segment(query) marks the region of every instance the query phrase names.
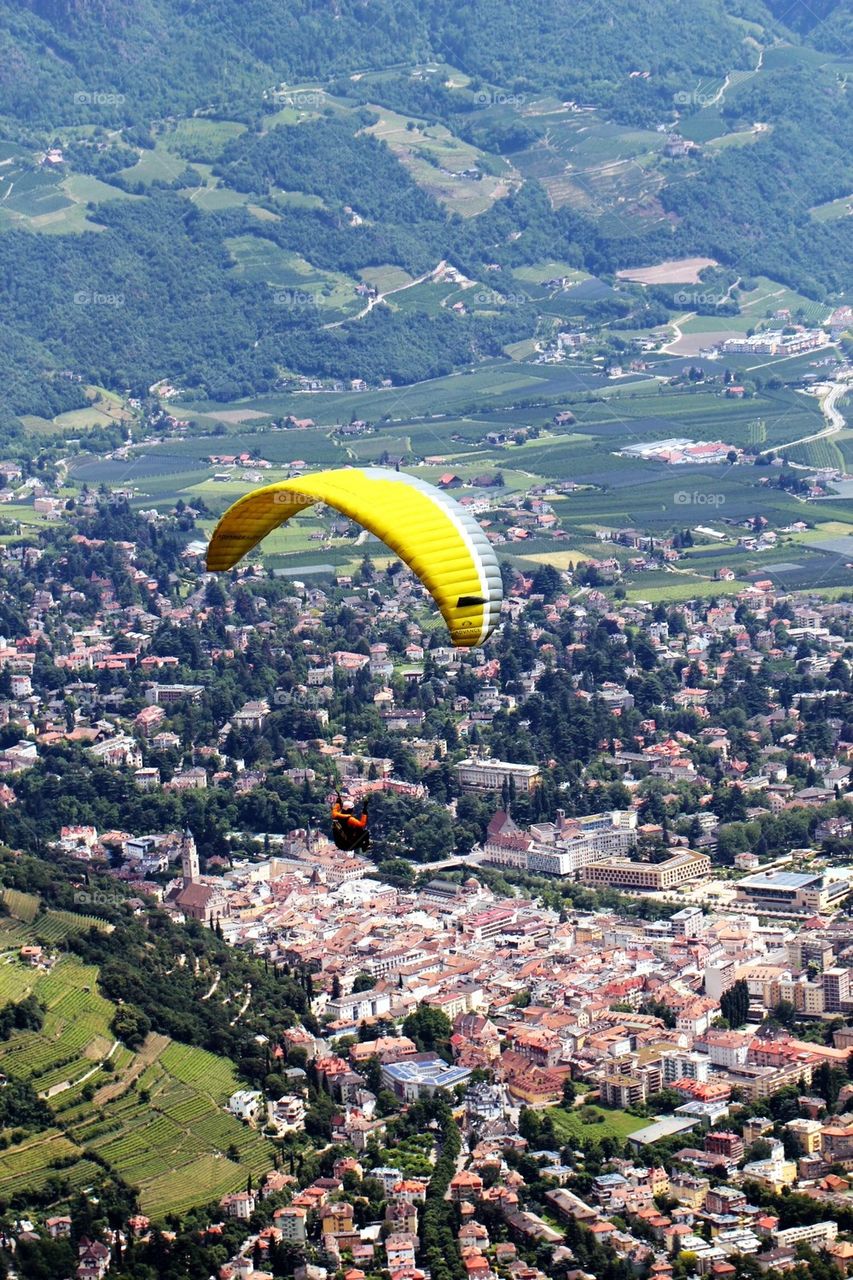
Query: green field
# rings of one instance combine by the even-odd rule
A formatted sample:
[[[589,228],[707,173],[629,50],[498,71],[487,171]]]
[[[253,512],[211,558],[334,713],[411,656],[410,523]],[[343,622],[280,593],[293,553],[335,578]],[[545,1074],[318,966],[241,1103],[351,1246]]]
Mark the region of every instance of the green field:
[[[518,185],[521,178],[506,160],[485,153],[451,133],[444,125],[402,115],[386,107],[371,107],[380,118],[365,131],[385,142],[407,168],[418,185],[452,212],[468,218],[480,214]]]
[[[63,1129],[30,1136],[0,1154],[0,1196],[23,1189],[41,1189],[51,1177],[59,1178],[58,1201],[71,1189],[93,1183],[97,1170],[89,1155],[94,1154],[139,1190],[141,1209],[155,1218],[169,1212],[182,1212],[245,1186],[249,1173],[256,1180],[272,1166],[272,1148],[265,1138],[226,1113],[222,1106],[239,1085],[232,1063],[203,1050],[152,1035],[138,1055],[115,1043],[108,1026],[116,1007],[98,993],[97,969],[66,957],[49,972],[26,968],[15,960],[0,961],[0,1003],[34,992],[46,1008],[45,1023],[39,1032],[17,1032],[0,1045],[0,1070],[31,1080],[33,1087],[46,1096]],[[97,1087],[92,1102],[81,1098],[81,1086],[89,1080]],[[100,1062],[109,1057],[111,1072],[102,1072]],[[57,1170],[55,1161],[74,1161]],[[236,1147],[236,1160],[224,1153]]]
[[[818,222],[831,221],[840,218],[850,216],[853,209],[853,195],[850,195],[816,206],[810,210],[811,216]]]
[[[584,1138],[592,1139],[606,1137],[625,1139],[632,1133],[644,1126],[649,1121],[630,1115],[623,1111],[593,1107],[583,1109],[603,1118],[603,1122],[585,1124],[581,1117],[581,1109],[569,1110],[562,1107],[550,1108],[547,1113],[551,1118],[556,1132],[561,1142],[572,1142]]]
[[[275,304],[298,309],[318,307],[347,314],[359,310],[364,304],[356,293],[356,283],[341,273],[317,270],[305,259],[298,254],[285,251],[272,241],[259,234],[231,237],[225,241],[234,262],[233,275],[248,281],[269,284],[275,291],[270,302]]]
[[[749,317],[752,325],[758,327],[759,320],[769,320],[775,311],[787,309],[794,316],[801,314],[805,322],[811,324],[819,324],[826,318],[829,308],[797,292],[778,282],[759,275],[749,282],[754,286],[748,290],[737,289],[734,294],[741,309],[742,315]]]
[[[238,122],[195,116],[176,121],[165,126],[160,140],[163,146],[181,155],[197,161],[203,161],[210,156],[219,154],[229,142],[245,131],[246,126]]]
[[[379,461],[385,453],[402,456],[404,470],[433,482],[450,469],[465,481],[500,470],[506,484],[490,493],[491,506],[501,506],[501,496],[552,481],[572,481],[581,488],[549,498],[564,537],[557,541],[546,532],[500,544],[499,555],[521,568],[548,562],[562,568],[604,554],[597,529],[638,528],[664,536],[678,529],[710,524],[727,534],[723,543],[695,547],[670,570],[631,572],[625,586],[636,598],[685,598],[730,590],[714,578],[719,567],[733,567],[739,584],[767,574],[788,590],[814,583],[829,590],[850,579],[842,559],[817,546],[792,546],[783,535],[775,552],[747,553],[737,546],[736,525],[760,512],[776,530],[803,517],[812,506],[772,485],[778,473],[745,465],[674,467],[623,452],[626,447],[678,437],[774,450],[823,429],[819,399],[787,386],[764,388],[742,401],[725,397],[718,366],[706,367],[714,382],[669,385],[668,377],[683,374],[683,359],[653,354],[649,368],[614,382],[594,361],[580,359],[562,367],[495,359],[472,373],[440,378],[408,387],[315,394],[279,392],[224,406],[201,402],[179,408],[192,424],[186,438],[138,447],[124,460],[78,455],[71,466],[71,484],[132,485],[135,505],[171,505],[178,499],[203,499],[209,510],[198,530],[206,536],[225,508],[255,485],[283,479],[297,460],[310,469]],[[361,553],[351,537],[330,536],[329,515],[308,511],[265,539],[261,553],[270,569],[304,575],[348,572]],[[235,239],[231,248],[244,270],[267,276],[283,264],[279,248],[266,238],[249,236]],[[851,445],[844,434],[798,447],[793,460],[841,467]],[[807,302],[770,279],[754,279],[745,301],[757,311]],[[211,454],[244,452],[267,459],[272,468],[249,480],[238,467],[218,481]],[[757,361],[795,380],[813,366],[807,356],[785,361]],[[529,270],[535,280],[524,287],[541,288],[537,281],[568,273],[564,262],[544,261]],[[333,429],[356,416],[373,422],[372,433],[348,440]],[[282,429],[277,422],[289,414],[317,423],[306,429]],[[842,499],[832,499],[833,517],[846,527],[853,517]],[[423,284],[396,295],[397,300],[431,289],[438,295],[454,286]],[[569,428],[555,428],[554,414],[570,407],[576,421]],[[731,357],[731,367],[744,375],[756,357]],[[376,281],[393,288],[399,278],[378,267]],[[517,429],[535,428],[538,435],[516,444]],[[606,551],[626,563],[630,553],[610,543]],[[499,514],[496,532],[512,523],[511,513]],[[507,442],[489,443],[486,436],[504,432]]]
[[[34,920],[40,907],[40,900],[36,894],[29,894],[10,888],[4,888],[2,892],[3,903],[11,916],[28,924]]]

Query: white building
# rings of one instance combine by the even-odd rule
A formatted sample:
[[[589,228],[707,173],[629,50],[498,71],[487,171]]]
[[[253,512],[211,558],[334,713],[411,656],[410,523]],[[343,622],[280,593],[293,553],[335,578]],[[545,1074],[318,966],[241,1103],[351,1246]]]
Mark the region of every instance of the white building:
[[[280,1134],[304,1130],[306,1109],[304,1100],[296,1095],[284,1095],[275,1102],[268,1103],[268,1115],[270,1124],[276,1128]]]
[[[504,785],[513,783],[517,792],[522,794],[531,792],[538,784],[540,776],[539,765],[519,764],[492,759],[468,758],[455,765],[455,773],[460,786],[465,790],[484,791],[501,791]]]
[[[664,1082],[669,1083],[682,1079],[687,1079],[702,1083],[708,1082],[710,1068],[709,1058],[705,1055],[694,1052],[675,1052],[665,1052],[662,1056],[662,1062],[664,1070]]]
[[[835,1221],[829,1220],[821,1222],[790,1227],[785,1229],[775,1230],[774,1235],[777,1247],[781,1248],[795,1246],[801,1244],[815,1245],[819,1248],[835,1243],[838,1233],[838,1225]]]
[[[238,1090],[231,1096],[227,1105],[227,1110],[239,1119],[247,1123],[255,1120],[263,1101],[263,1096],[261,1092],[248,1090]]]
[[[373,989],[355,994],[343,995],[337,999],[329,1001],[328,1011],[335,1021],[352,1021],[356,1022],[381,1016],[389,1012],[391,1006],[390,995],[386,992],[378,992]]]

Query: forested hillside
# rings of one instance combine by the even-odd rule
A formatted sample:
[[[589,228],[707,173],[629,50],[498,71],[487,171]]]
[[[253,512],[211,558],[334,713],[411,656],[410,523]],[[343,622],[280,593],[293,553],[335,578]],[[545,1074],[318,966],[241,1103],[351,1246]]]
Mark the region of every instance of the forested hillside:
[[[164,378],[193,397],[225,402],[281,388],[296,376],[406,385],[474,366],[544,336],[570,316],[592,317],[579,292],[549,308],[519,287],[514,272],[554,260],[591,277],[601,325],[619,319],[630,332],[665,322],[677,313],[616,279],[618,270],[684,257],[710,257],[736,277],[766,277],[828,306],[848,301],[853,222],[843,204],[853,190],[853,129],[844,59],[852,20],[849,0],[788,7],[779,0],[619,0],[614,4],[480,0],[462,6],[439,0],[409,7],[387,0],[26,0],[0,0],[0,431],[19,442],[27,414],[46,421],[85,404],[87,384],[140,395]],[[417,285],[445,261],[463,275],[464,294],[425,287],[378,297],[377,278]]]
[[[502,84],[519,79],[570,93],[594,91],[639,66],[653,64],[663,75],[708,76],[743,61],[742,32],[720,0],[693,0],[689,7],[676,0],[620,0],[606,7],[550,0],[534,5],[517,5],[504,0],[479,0],[463,6],[441,0],[409,6],[386,0],[246,0],[237,5],[217,0],[201,5],[175,0],[28,0],[23,4],[7,0],[0,6],[5,32],[0,80],[5,112],[50,125],[76,95],[105,90],[126,94],[115,115],[129,122],[144,114],[182,113],[206,102],[233,106],[235,91],[248,95],[269,80],[320,78],[343,72],[436,58]],[[89,102],[76,101],[78,119],[102,119]],[[767,12],[757,3],[745,6],[761,16]]]

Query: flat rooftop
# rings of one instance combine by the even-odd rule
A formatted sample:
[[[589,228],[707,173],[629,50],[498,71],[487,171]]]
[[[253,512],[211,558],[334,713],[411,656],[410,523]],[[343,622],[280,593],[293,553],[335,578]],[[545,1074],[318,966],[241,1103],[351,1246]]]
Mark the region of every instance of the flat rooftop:
[[[785,889],[799,889],[820,882],[823,874],[787,872],[759,872],[752,876],[746,877],[738,882],[738,887],[760,889],[764,888]]]
[[[686,1132],[696,1127],[699,1122],[699,1117],[680,1117],[671,1115],[659,1117],[657,1121],[631,1134],[630,1141],[645,1146],[682,1132]]]

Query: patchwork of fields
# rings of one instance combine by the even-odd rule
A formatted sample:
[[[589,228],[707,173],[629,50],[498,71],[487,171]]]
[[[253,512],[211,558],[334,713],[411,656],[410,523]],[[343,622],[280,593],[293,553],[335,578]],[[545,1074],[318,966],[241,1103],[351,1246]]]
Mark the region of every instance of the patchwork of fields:
[[[579,489],[549,498],[564,534],[561,542],[536,534],[522,544],[500,543],[499,554],[522,569],[543,562],[563,567],[608,553],[627,562],[627,550],[612,546],[604,553],[596,529],[637,528],[663,537],[674,530],[713,524],[724,535],[711,551],[692,551],[669,571],[648,572],[628,582],[632,594],[678,598],[726,589],[714,578],[718,569],[732,567],[740,584],[767,575],[782,585],[833,588],[851,582],[846,557],[812,544],[791,549],[792,536],[781,536],[778,552],[749,553],[737,546],[737,524],[762,513],[776,531],[803,519],[811,525],[833,518],[853,534],[853,506],[840,497],[829,499],[831,513],[775,486],[778,472],[745,466],[673,466],[620,451],[630,446],[679,437],[763,450],[786,448],[790,460],[804,467],[845,466],[853,431],[796,445],[826,426],[818,397],[783,385],[763,386],[744,400],[725,396],[718,362],[695,361],[715,382],[668,383],[685,370],[683,359],[650,355],[646,369],[617,379],[607,378],[595,363],[579,361],[553,366],[497,360],[472,372],[410,387],[365,392],[283,393],[254,398],[226,408],[203,403],[180,410],[192,423],[186,438],[136,447],[127,459],[77,458],[71,469],[72,484],[133,485],[136,505],[171,505],[178,497],[207,506],[199,531],[206,536],[225,507],[257,485],[286,478],[296,462],[310,469],[402,459],[404,468],[434,483],[449,470],[465,484],[500,471],[504,493],[527,491],[533,485],[572,481]],[[330,515],[308,511],[264,540],[262,555],[269,568],[308,576],[350,572],[365,551],[352,537],[331,536]],[[263,457],[273,465],[260,474],[248,463],[223,475],[209,457],[224,451]],[[355,416],[374,421],[373,432],[345,438],[333,428]],[[758,309],[779,302],[774,282],[758,280],[751,295]],[[811,368],[809,356],[772,362],[794,379]],[[278,425],[287,414],[314,420],[316,426],[284,430]],[[733,356],[729,363],[747,379],[753,357]],[[526,271],[538,276],[566,265],[554,261]],[[568,426],[554,426],[554,416],[569,409],[575,420]],[[532,429],[534,437],[515,443],[516,432]]]
[[[5,890],[5,906],[16,915],[0,919],[0,1007],[33,994],[45,1007],[44,1023],[40,1031],[17,1031],[0,1044],[0,1071],[28,1080],[48,1102],[56,1117],[56,1126],[10,1144],[0,1154],[0,1202],[19,1191],[51,1190],[59,1203],[70,1191],[91,1185],[102,1172],[101,1162],[138,1188],[142,1210],[154,1218],[168,1211],[182,1212],[245,1186],[249,1173],[256,1180],[273,1166],[273,1148],[266,1139],[225,1112],[222,1106],[239,1085],[230,1061],[152,1033],[136,1055],[117,1042],[109,1028],[116,1006],[98,992],[98,970],[70,956],[60,958],[48,972],[22,964],[16,956],[21,946],[36,939],[56,944],[71,932],[98,923],[94,918],[53,911],[38,914],[38,898]]]

